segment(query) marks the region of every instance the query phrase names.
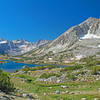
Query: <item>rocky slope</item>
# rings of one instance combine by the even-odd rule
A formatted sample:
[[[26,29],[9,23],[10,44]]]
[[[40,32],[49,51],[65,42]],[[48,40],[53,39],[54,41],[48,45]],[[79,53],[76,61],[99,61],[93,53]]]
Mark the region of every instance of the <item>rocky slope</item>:
[[[37,43],[37,47],[40,48],[46,46],[47,44],[51,42],[52,41],[46,40],[39,40]]]
[[[41,60],[57,61],[63,61],[65,62],[66,60],[79,59],[83,57],[90,56],[96,54],[98,52],[100,52],[100,19],[92,18],[91,17],[89,18],[80,24],[75,26],[74,26],[65,32],[60,36],[56,39],[54,40],[46,46],[42,48],[32,52],[25,55],[23,56],[26,57],[28,55],[34,59],[33,54],[35,56],[35,61],[36,59],[39,60],[43,59]]]
[[[22,97],[27,95],[28,93],[28,99],[30,95],[31,96],[35,98],[37,99],[35,100],[100,100],[100,66],[97,64],[100,64],[100,60],[98,61],[99,60],[94,58],[96,57],[90,57],[88,58],[79,60],[81,61],[79,62],[75,61],[70,67],[59,68],[58,66],[53,65],[33,67],[24,66],[21,70],[11,74],[11,78],[12,82],[14,82],[15,85],[18,90],[19,91],[20,91],[19,95]],[[21,99],[23,100],[29,100],[27,99]],[[80,62],[84,64],[79,64]],[[58,99],[61,97],[63,99]],[[19,100],[21,100],[20,99],[16,99]],[[84,98],[86,99],[83,99]]]
[[[17,40],[9,41],[1,38],[0,41],[0,54],[6,54],[15,55],[19,55],[25,53],[34,49],[42,47],[50,42],[49,40],[42,40],[36,43],[29,42],[23,39],[19,40]]]

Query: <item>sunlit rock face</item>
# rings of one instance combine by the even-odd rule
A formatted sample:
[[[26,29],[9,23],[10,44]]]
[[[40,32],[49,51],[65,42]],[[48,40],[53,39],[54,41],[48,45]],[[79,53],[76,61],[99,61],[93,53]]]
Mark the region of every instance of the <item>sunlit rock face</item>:
[[[88,18],[88,19],[80,24],[75,26],[71,28],[65,32],[55,40],[49,45],[48,44],[49,50],[53,50],[54,52],[58,52],[64,50],[64,49],[69,47],[73,45],[74,43],[75,45],[75,42],[85,39],[95,39],[95,38],[99,39],[100,37],[100,19],[92,18]]]
[[[89,18],[83,22],[75,26],[74,26],[69,29],[56,39],[54,40],[50,43],[44,47],[32,52],[32,53],[30,54],[32,58],[32,54],[36,55],[35,58],[39,58],[44,57],[45,60],[46,58],[47,60],[48,56],[54,60],[59,60],[56,58],[64,59],[62,60],[67,59],[69,58],[68,54],[72,55],[71,57],[75,58],[76,59],[81,59],[82,57],[89,56],[96,54],[98,52],[100,52],[100,19],[98,19],[90,17],[91,18]],[[51,55],[50,52],[52,52],[52,56],[49,55]]]
[[[44,56],[45,59],[47,59],[49,54],[50,57],[48,58],[54,58],[54,59],[61,56],[65,57],[65,55],[69,54],[73,55],[77,59],[81,58],[85,56],[89,56],[94,54],[98,52],[100,52],[100,19],[92,18],[91,17],[89,18],[80,24],[77,25],[72,27],[69,29],[56,39],[52,41],[44,40],[40,40],[36,43],[32,43],[27,41],[23,39],[19,40],[8,41],[3,39],[0,39],[0,53],[7,53],[13,55],[17,55],[25,53],[29,51],[30,51],[32,52],[23,56],[30,56],[34,55],[37,59],[42,58],[39,56]],[[34,51],[31,51],[32,49]],[[52,56],[52,57],[50,56],[51,54]],[[66,59],[68,58],[63,58]],[[62,52],[64,53],[61,53]]]

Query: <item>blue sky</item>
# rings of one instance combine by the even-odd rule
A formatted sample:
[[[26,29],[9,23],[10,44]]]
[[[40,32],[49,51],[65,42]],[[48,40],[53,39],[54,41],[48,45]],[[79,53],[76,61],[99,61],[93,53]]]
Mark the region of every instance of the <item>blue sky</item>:
[[[23,38],[27,40],[35,42],[40,39],[47,39],[52,40],[56,38],[69,28],[74,25],[76,25],[87,19],[89,17],[93,17],[100,18],[100,0],[0,0],[0,37],[3,38],[10,40],[13,40]]]

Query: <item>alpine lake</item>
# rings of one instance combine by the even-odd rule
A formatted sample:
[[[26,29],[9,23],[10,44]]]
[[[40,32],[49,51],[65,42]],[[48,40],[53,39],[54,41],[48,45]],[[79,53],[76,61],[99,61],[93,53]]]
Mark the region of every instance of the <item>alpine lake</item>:
[[[0,69],[1,69],[6,72],[16,72],[14,71],[19,70],[23,68],[23,66],[33,67],[44,66],[44,64],[32,64],[20,63],[9,60],[0,60],[5,62],[0,64]],[[66,66],[60,65],[56,65],[59,67],[64,67]],[[48,65],[47,63],[46,66]]]

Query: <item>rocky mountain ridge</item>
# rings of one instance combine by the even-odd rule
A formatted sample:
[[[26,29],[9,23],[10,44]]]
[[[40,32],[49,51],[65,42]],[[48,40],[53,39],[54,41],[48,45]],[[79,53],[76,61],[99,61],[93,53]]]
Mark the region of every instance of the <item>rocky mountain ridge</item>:
[[[89,18],[85,21],[78,25],[74,26],[65,32],[55,40],[48,45],[49,51],[53,50],[51,51],[56,52],[58,51],[59,52],[64,50],[65,49],[70,47],[74,44],[76,44],[74,43],[80,40],[87,39],[89,39],[100,38],[100,19],[92,18],[91,17]]]
[[[28,56],[34,59],[35,56],[35,60],[41,61],[41,59],[45,61],[47,61],[47,60],[51,62],[54,61],[52,62],[56,61],[55,62],[61,61],[62,62],[66,62],[73,59],[73,60],[82,58],[83,57],[95,55],[96,53],[100,52],[100,19],[98,19],[90,17],[91,18],[89,18],[83,22],[77,25],[72,27],[69,29],[56,39],[54,40],[50,43],[44,47],[32,52],[25,55],[24,56],[24,57]],[[34,57],[32,56],[33,54],[34,56]]]
[[[0,54],[4,54],[15,55],[19,55],[27,52],[33,50],[37,48],[40,48],[46,45],[51,41],[48,40],[41,40],[41,42],[34,43],[30,42],[27,41],[23,39],[17,40],[15,40],[9,41],[1,38],[0,41]]]

